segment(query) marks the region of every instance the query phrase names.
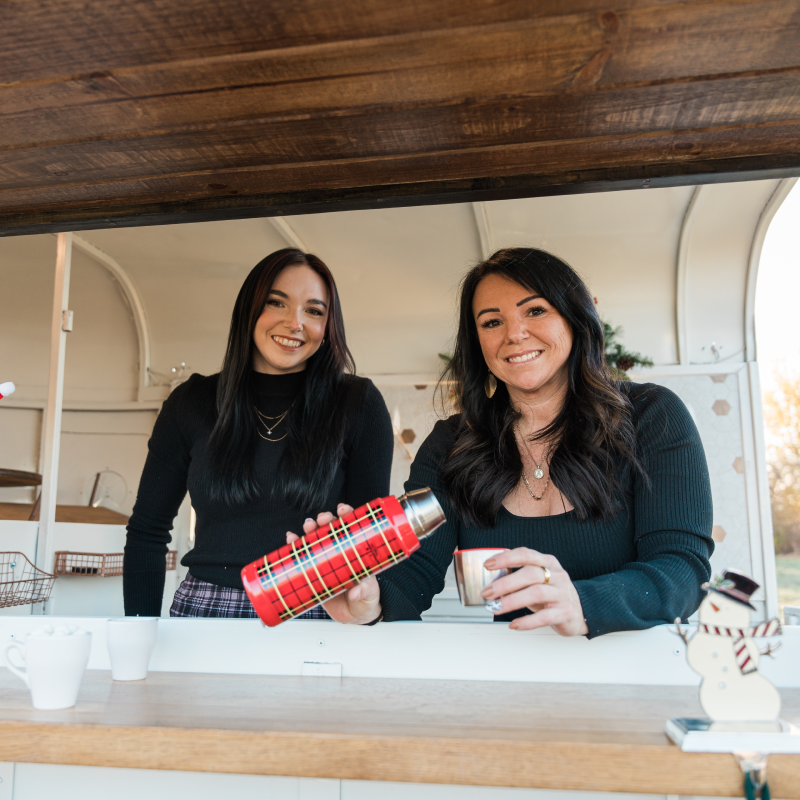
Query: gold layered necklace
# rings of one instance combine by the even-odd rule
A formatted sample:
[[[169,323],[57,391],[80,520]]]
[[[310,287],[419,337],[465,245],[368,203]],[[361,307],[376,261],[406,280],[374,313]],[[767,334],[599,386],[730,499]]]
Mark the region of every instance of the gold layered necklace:
[[[544,460],[538,464],[532,454],[525,438],[517,428],[522,443],[536,468],[533,473],[535,480],[540,480],[545,476],[542,467]],[[522,477],[526,488],[531,497],[535,500],[541,501],[550,483],[550,477],[548,476],[543,489],[539,495],[534,492],[528,479],[524,466],[523,465]]]
[[[262,413],[258,408],[254,406],[257,414],[258,421],[263,425],[267,432],[265,437],[257,427],[257,432],[261,438],[267,441],[277,442],[283,440],[288,434],[288,432],[281,437],[277,438],[272,438],[272,433],[283,421],[291,409],[292,405],[286,411],[279,415],[275,416],[269,416]]]

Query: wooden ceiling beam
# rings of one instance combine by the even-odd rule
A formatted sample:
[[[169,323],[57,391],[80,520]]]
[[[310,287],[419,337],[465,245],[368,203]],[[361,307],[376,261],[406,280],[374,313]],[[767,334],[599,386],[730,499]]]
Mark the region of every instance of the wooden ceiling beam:
[[[485,178],[393,184],[381,184],[362,187],[311,189],[241,196],[230,192],[226,197],[162,199],[150,194],[145,201],[131,203],[124,200],[111,203],[97,202],[56,206],[27,207],[20,212],[10,212],[0,216],[0,237],[55,232],[145,226],[322,213],[341,211],[499,200],[598,192],[631,190],[800,177],[796,152],[787,157],[778,155],[702,160],[693,163],[694,172],[687,171],[685,163],[678,161],[647,166],[618,166],[608,169],[577,170],[556,176],[519,174],[504,178]]]
[[[94,13],[91,41],[82,42],[78,29],[82,14],[65,17],[69,2],[11,4],[6,65],[0,78],[0,233],[75,223],[128,218],[147,208],[181,215],[261,208],[267,216],[279,196],[283,214],[318,205],[412,201],[415,194],[442,200],[495,184],[532,192],[658,178],[695,182],[696,176],[772,170],[788,176],[800,166],[800,0],[698,0],[688,3],[629,0],[609,8],[591,0],[527,3],[517,0],[430,0],[398,7],[378,0],[304,0],[291,9],[261,0],[230,0],[221,6],[177,2],[84,3],[84,14]],[[73,37],[74,55],[59,57],[63,32],[52,31],[54,46],[44,36],[33,49],[23,19],[36,23],[45,5]],[[108,8],[117,8],[116,33],[98,43],[96,33],[109,23]],[[180,17],[171,27],[164,22],[172,12]]]

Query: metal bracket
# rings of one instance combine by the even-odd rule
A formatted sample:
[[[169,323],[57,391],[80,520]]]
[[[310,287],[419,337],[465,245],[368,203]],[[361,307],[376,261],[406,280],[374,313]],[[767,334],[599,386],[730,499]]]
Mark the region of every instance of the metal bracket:
[[[769,791],[767,783],[767,763],[770,755],[753,751],[741,751],[733,753],[740,766],[746,781],[745,785],[747,790],[747,781],[748,777],[752,786],[753,796],[758,798],[769,799]]]
[[[69,310],[63,310],[62,313],[62,319],[61,330],[64,332],[73,332],[73,311]]]

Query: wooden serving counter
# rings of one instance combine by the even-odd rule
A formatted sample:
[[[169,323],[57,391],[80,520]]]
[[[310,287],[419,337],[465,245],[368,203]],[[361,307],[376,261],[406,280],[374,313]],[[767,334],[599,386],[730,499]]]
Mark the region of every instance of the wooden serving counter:
[[[144,682],[113,682],[107,671],[91,670],[86,673],[76,708],[62,711],[33,711],[24,685],[8,673],[0,674],[0,761],[383,781],[710,796],[742,796],[742,775],[732,755],[683,753],[663,735],[665,719],[676,716],[701,716],[696,687],[673,687],[362,678],[340,678],[152,672]],[[773,798],[800,799],[800,756],[773,756],[769,760],[769,779]],[[800,723],[800,689],[782,689],[784,719]]]

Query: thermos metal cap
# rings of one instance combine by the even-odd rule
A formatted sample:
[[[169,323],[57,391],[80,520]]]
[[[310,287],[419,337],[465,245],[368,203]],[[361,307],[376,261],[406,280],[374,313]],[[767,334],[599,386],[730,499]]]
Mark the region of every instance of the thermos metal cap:
[[[423,538],[431,533],[447,520],[438,501],[430,488],[424,488],[401,495],[398,500],[414,532],[419,539]]]

